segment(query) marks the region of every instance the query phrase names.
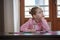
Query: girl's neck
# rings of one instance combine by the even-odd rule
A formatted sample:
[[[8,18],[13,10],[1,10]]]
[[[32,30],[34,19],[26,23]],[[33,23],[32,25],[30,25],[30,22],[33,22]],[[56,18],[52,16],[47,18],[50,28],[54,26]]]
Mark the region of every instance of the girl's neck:
[[[38,22],[39,24],[40,20],[33,18],[37,24]]]

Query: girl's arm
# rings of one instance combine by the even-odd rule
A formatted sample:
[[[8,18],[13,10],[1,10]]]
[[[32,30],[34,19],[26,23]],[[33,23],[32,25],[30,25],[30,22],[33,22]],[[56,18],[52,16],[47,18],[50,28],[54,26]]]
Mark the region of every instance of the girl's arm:
[[[45,18],[43,18],[41,19],[42,23],[42,26],[44,31],[49,31],[47,32],[51,31],[51,28],[48,24]]]
[[[25,32],[34,32],[36,30],[30,29],[28,28],[32,25],[30,25],[31,20],[30,19],[20,27],[20,31]]]
[[[27,22],[23,24],[20,28],[20,31],[27,32],[29,31],[28,26],[29,28],[29,19]]]

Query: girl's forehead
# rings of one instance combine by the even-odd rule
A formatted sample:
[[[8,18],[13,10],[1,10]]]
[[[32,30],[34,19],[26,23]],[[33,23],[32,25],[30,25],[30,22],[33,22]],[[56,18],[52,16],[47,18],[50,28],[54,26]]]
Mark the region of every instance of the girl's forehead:
[[[36,11],[43,11],[41,8],[37,8]]]

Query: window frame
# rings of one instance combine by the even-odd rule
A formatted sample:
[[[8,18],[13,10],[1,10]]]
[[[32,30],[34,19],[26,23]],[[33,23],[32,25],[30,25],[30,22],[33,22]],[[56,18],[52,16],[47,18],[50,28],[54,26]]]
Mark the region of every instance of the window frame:
[[[20,19],[21,25],[25,23],[29,18],[25,18],[24,13],[24,6],[25,8],[24,4],[24,0],[20,0],[20,17],[21,21]],[[52,21],[52,5],[51,1],[53,0],[49,0],[49,18],[47,18],[45,19],[49,22],[50,21]],[[25,21],[24,22],[24,20],[25,20]]]

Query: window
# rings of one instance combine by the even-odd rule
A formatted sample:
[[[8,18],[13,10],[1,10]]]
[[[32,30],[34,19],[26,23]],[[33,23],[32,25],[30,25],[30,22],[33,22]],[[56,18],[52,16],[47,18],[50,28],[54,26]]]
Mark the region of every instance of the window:
[[[43,10],[44,14],[45,17],[48,22],[51,22],[51,26],[52,30],[60,30],[60,0],[21,0],[20,9],[20,15],[21,19],[20,17],[21,21],[20,19],[21,24],[20,22],[21,25],[25,23],[29,18],[33,18],[32,17],[29,13],[29,11],[32,7],[36,6],[40,6]],[[25,10],[24,11],[24,9],[25,9]],[[56,17],[57,17],[57,18],[56,19]]]
[[[60,18],[60,0],[57,0],[57,18]]]
[[[27,18],[31,18],[33,17],[29,14],[29,10],[33,7],[36,6],[40,6],[43,10],[44,16],[47,18],[49,18],[49,0],[25,0],[24,5],[25,3],[25,13],[24,11],[25,15],[24,13],[26,19]]]

